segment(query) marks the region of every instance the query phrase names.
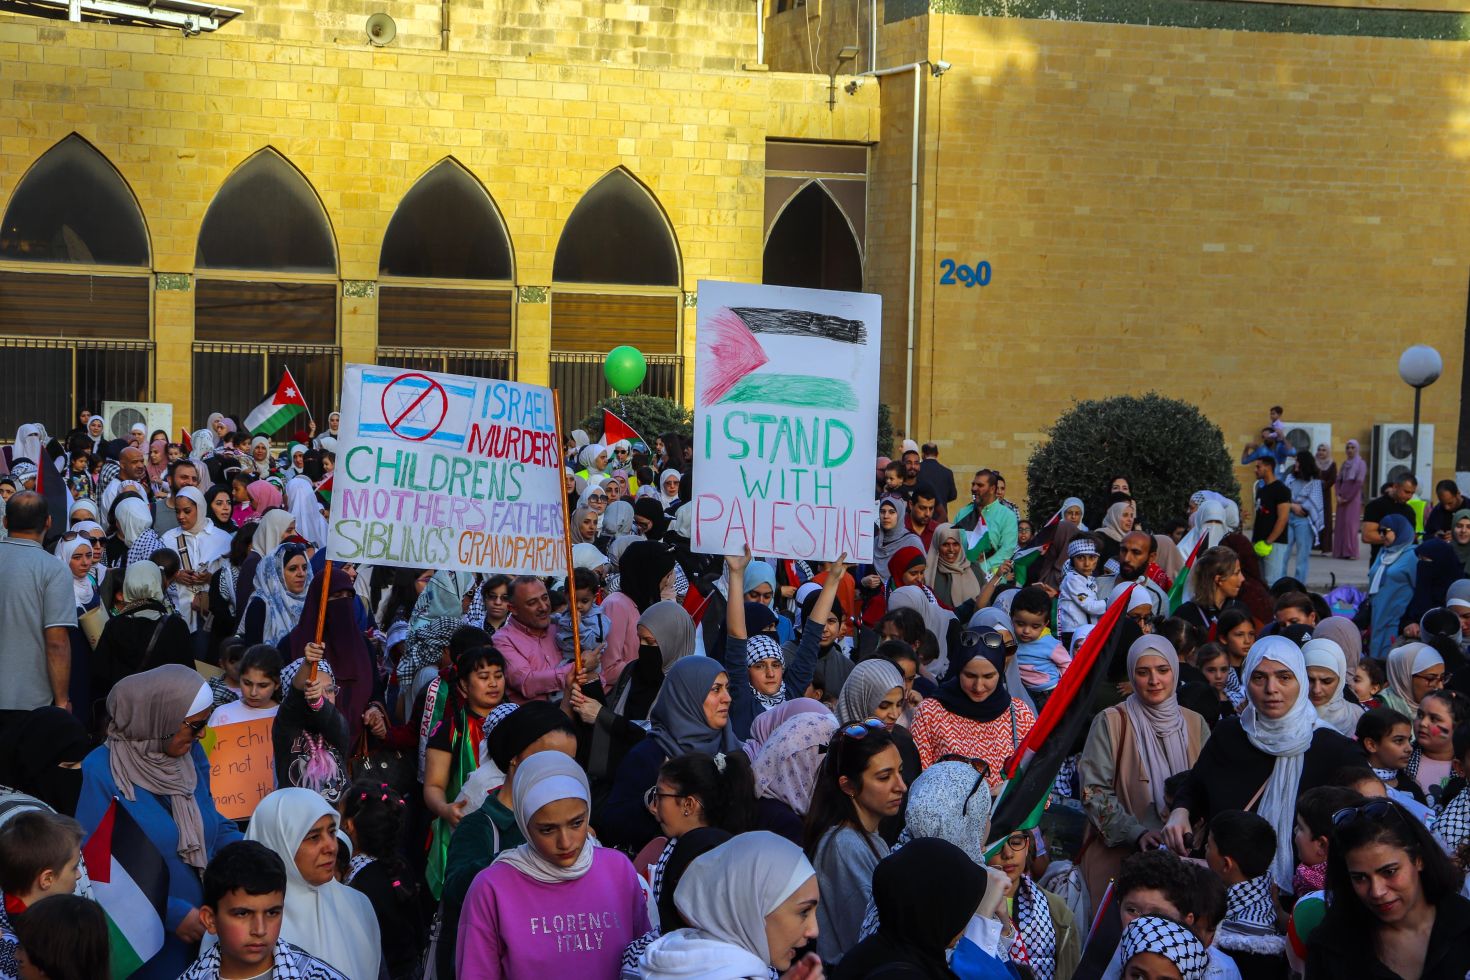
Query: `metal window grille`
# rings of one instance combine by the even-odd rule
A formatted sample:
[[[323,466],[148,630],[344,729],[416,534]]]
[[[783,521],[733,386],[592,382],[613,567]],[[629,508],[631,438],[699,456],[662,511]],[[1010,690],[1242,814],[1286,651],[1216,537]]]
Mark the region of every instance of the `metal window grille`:
[[[7,383],[0,385],[0,433],[9,434],[24,423],[41,421],[59,439],[74,426],[81,407],[100,413],[102,401],[151,401],[151,372],[155,345],[148,341],[93,341],[0,337],[0,357]]]
[[[376,363],[385,366],[429,371],[495,380],[514,380],[516,372],[516,353],[509,350],[483,350],[447,348],[378,347]]]
[[[550,354],[550,385],[560,390],[564,426],[569,429],[589,413],[598,402],[615,394],[608,385],[602,369],[607,355],[601,353],[554,352]],[[645,355],[647,374],[640,393],[679,400],[681,396],[684,358],[680,355],[666,354],[662,355]]]
[[[216,411],[243,419],[266,395],[274,392],[285,369],[289,370],[301,389],[309,410],[321,429],[325,429],[328,414],[337,409],[341,368],[341,348],[312,345],[261,345],[196,342],[193,346],[193,407],[195,422],[201,424],[210,412]]]

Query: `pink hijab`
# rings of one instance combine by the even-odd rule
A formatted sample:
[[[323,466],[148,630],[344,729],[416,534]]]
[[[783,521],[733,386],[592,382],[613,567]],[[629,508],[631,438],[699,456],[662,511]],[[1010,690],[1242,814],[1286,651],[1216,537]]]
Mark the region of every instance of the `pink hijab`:
[[[284,506],[283,498],[280,489],[270,482],[262,480],[258,480],[248,484],[247,491],[252,509],[257,516],[271,508]]]

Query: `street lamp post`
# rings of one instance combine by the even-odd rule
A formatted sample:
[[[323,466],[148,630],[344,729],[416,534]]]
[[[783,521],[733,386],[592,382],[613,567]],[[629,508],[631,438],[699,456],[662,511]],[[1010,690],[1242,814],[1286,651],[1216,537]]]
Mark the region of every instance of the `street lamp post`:
[[[1400,357],[1398,367],[1399,375],[1404,382],[1414,388],[1415,393],[1412,432],[1411,474],[1418,479],[1417,461],[1419,446],[1420,409],[1422,389],[1435,382],[1441,375],[1443,366],[1440,354],[1433,348],[1426,345],[1413,345],[1406,349]]]

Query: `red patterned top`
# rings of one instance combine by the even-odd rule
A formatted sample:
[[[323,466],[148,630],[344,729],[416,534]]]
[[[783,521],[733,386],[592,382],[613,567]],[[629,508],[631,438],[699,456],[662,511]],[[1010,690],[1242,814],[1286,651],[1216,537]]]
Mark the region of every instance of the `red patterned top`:
[[[1003,767],[1018,743],[1025,738],[1035,721],[1034,711],[1022,701],[1012,698],[1012,710],[988,722],[977,722],[949,712],[937,699],[927,698],[919,705],[910,731],[918,749],[922,766],[926,768],[948,753],[982,758],[989,764],[991,772],[987,781],[993,786],[1000,782]],[[1014,713],[1014,734],[1011,726]]]

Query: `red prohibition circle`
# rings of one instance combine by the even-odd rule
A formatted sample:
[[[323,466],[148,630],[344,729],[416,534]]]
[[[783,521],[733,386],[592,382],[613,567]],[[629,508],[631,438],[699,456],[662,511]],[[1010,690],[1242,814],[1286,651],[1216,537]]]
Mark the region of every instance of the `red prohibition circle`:
[[[447,394],[441,384],[421,373],[408,373],[396,377],[384,387],[380,402],[384,420],[390,430],[398,437],[407,441],[425,441],[434,435],[442,425],[447,414],[448,406]],[[412,436],[399,432],[398,426],[427,398],[437,391],[440,402],[439,418],[420,436]],[[386,405],[388,392],[396,385],[410,379],[418,379],[427,383],[428,387],[401,412],[395,418],[390,415]]]

